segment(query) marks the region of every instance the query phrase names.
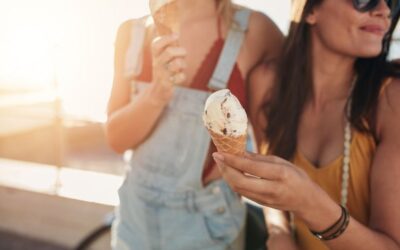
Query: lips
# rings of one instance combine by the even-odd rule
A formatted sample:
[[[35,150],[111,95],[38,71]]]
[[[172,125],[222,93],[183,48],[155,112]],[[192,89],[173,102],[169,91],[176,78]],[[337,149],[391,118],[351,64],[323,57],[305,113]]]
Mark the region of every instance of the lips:
[[[381,36],[384,36],[388,30],[388,29],[383,26],[377,25],[365,25],[360,28],[362,31],[369,32],[369,33]]]

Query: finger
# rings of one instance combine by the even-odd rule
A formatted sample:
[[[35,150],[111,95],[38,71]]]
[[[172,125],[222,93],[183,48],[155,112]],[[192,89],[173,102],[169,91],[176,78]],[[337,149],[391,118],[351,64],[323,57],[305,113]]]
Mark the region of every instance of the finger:
[[[215,152],[217,153],[213,153],[213,156],[216,161],[218,160],[221,164],[231,167],[243,172],[265,179],[273,180],[277,180],[282,179],[285,169],[287,168],[286,165],[276,163],[272,163],[267,161],[262,161],[246,158],[248,157],[241,157],[229,154]]]
[[[281,209],[285,208],[285,206],[281,204],[279,198],[278,193],[272,192],[271,194],[267,193],[258,193],[253,191],[245,190],[238,190],[240,191],[238,193],[242,196],[255,202],[262,205],[277,209]],[[273,187],[274,190],[277,187]]]
[[[173,59],[185,57],[187,53],[185,48],[179,47],[170,47],[172,46],[168,47],[164,50],[161,53],[156,60],[158,60],[158,62],[164,65],[167,63],[171,63]]]
[[[268,206],[274,205],[273,204],[273,202],[268,199],[269,198],[264,195],[262,195],[251,192],[244,190],[239,193],[239,194],[244,197],[261,205]]]
[[[172,84],[177,85],[182,85],[186,80],[186,74],[182,72],[176,74],[171,76],[170,80]]]
[[[277,183],[275,182],[263,179],[259,179],[246,176],[242,173],[235,169],[227,167],[223,167],[222,174],[224,179],[229,185],[233,191],[241,195],[258,202],[258,203],[272,205],[277,199],[279,194],[278,192],[279,188]]]
[[[167,70],[173,73],[178,73],[186,69],[187,67],[186,61],[181,58],[174,58],[176,59],[172,59],[167,65]]]
[[[257,178],[248,175],[234,168],[232,168],[227,165],[223,164],[217,160],[216,161],[219,167],[221,173],[228,183],[230,183],[232,188],[236,190],[245,190],[250,192],[267,194],[268,193],[273,193],[274,188],[277,184],[269,180]]]
[[[166,47],[170,46],[174,43],[178,41],[178,36],[175,34],[171,34],[173,35],[169,35],[155,38],[152,42],[151,47],[151,49],[153,56],[158,56],[164,51]]]
[[[283,164],[288,163],[288,161],[284,159],[277,156],[271,155],[263,155],[250,152],[245,152],[244,156],[247,158],[259,161],[263,161],[272,163],[276,163],[279,164],[279,163]]]

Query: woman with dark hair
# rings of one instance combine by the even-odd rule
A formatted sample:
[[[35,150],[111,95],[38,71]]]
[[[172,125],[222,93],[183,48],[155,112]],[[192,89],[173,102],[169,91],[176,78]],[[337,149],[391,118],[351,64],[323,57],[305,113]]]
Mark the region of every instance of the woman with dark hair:
[[[305,0],[294,2],[293,22],[280,60],[277,64],[262,65],[253,72],[250,81],[263,88],[266,94],[256,133],[265,134],[267,156],[251,155],[240,157],[218,153],[213,154],[225,179],[235,191],[268,207],[266,211],[269,232],[268,249],[364,249],[400,249],[400,132],[400,80],[395,78],[399,73],[399,66],[386,60],[393,30],[397,21],[399,5],[398,1],[369,0]],[[287,216],[278,210],[290,212]]]

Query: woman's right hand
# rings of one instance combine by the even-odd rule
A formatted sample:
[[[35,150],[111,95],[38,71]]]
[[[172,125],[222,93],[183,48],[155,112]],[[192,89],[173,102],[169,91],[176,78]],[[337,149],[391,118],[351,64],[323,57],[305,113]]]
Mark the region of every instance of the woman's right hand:
[[[155,38],[152,43],[152,63],[153,61],[152,69],[153,75],[152,94],[159,102],[166,103],[171,99],[173,93],[174,85],[182,85],[186,80],[186,76],[184,72],[186,65],[185,57],[187,53],[185,48],[178,46],[178,35],[174,34]]]

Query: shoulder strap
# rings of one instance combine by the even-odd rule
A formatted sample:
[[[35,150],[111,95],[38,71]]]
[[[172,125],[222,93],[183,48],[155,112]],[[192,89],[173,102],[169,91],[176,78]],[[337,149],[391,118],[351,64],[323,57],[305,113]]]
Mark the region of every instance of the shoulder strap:
[[[232,24],[220,56],[218,62],[208,86],[211,89],[217,90],[226,88],[231,74],[235,64],[236,60],[245,37],[245,34],[248,28],[249,18],[251,10],[247,9],[243,9],[236,12],[234,18],[234,23]]]
[[[133,21],[132,26],[130,37],[130,45],[126,53],[125,64],[125,77],[129,78],[139,75],[142,69],[142,50],[146,32],[146,18],[141,18]]]

